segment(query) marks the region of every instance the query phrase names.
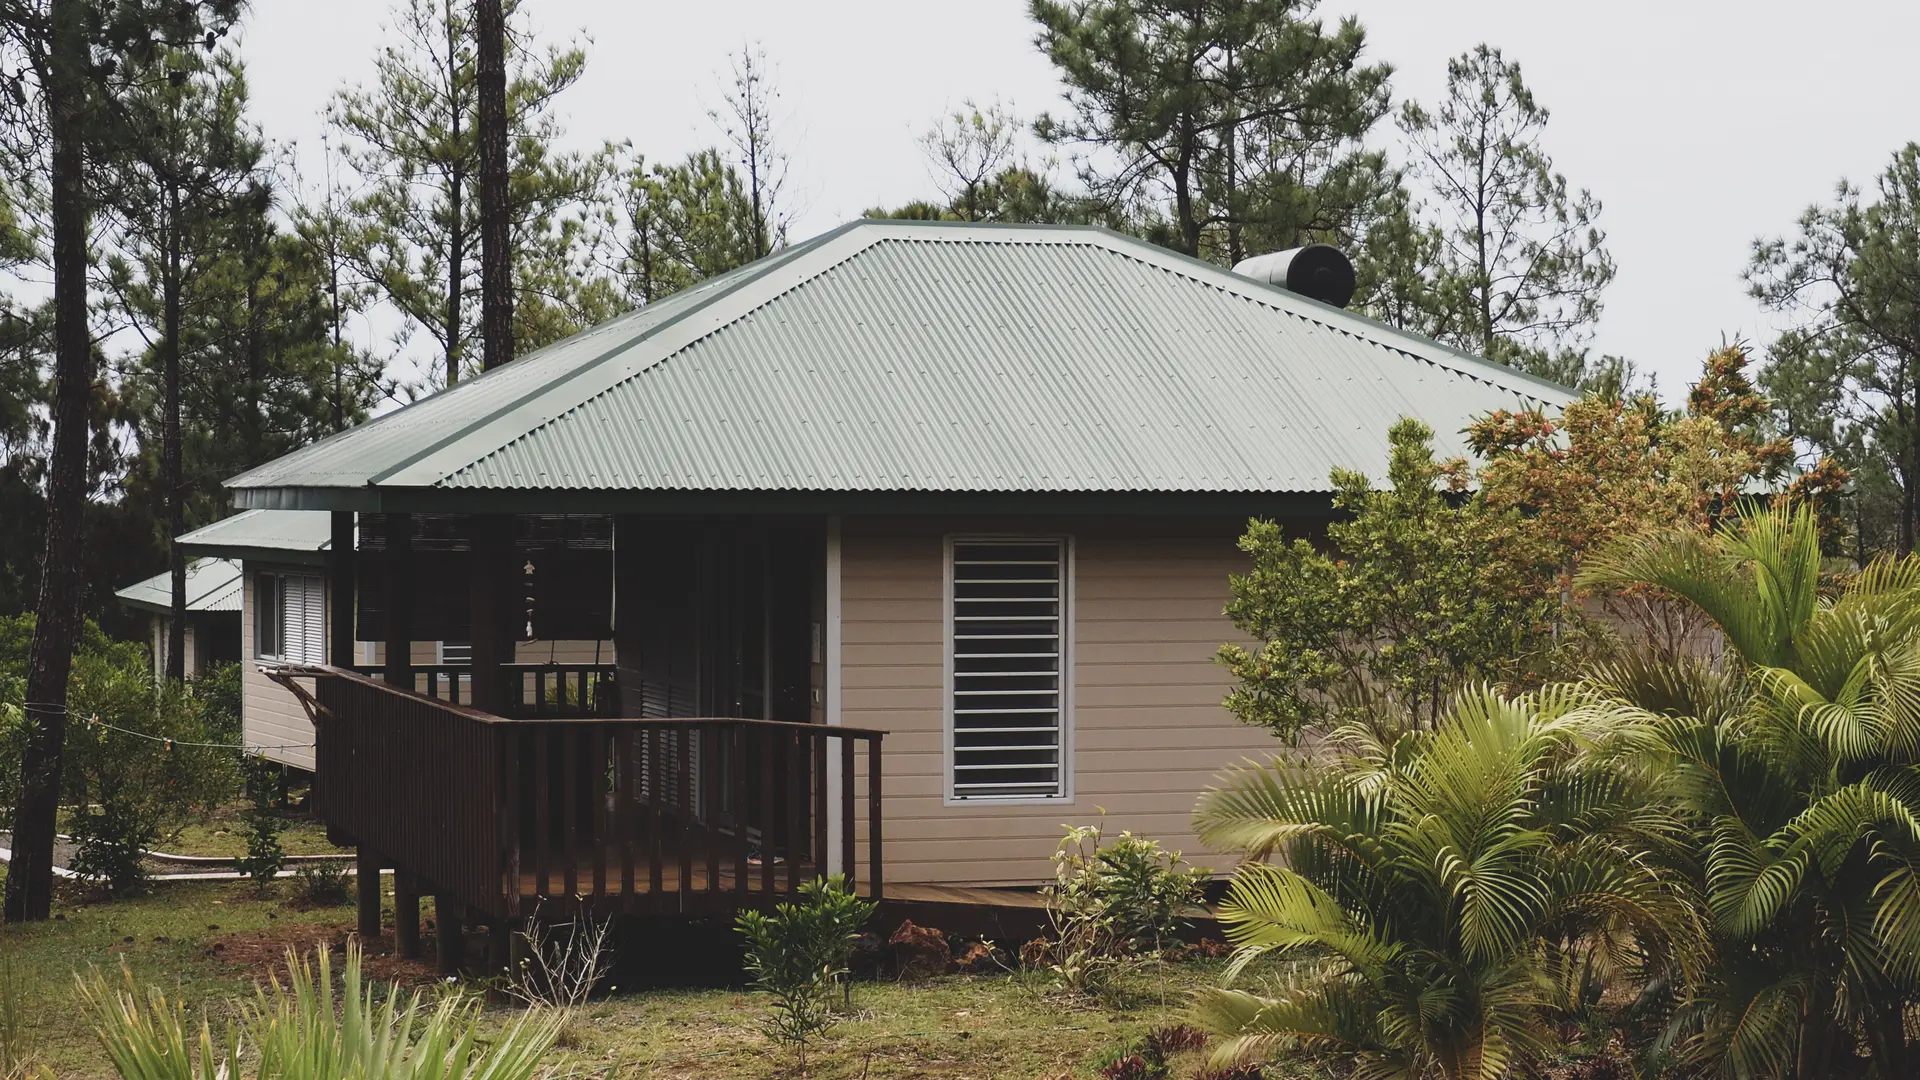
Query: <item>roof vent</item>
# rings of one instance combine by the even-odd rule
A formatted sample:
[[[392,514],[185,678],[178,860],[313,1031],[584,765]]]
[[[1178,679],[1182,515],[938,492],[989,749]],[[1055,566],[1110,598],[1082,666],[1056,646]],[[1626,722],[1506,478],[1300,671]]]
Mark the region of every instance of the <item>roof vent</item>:
[[[1273,285],[1342,308],[1347,306],[1356,290],[1356,276],[1353,264],[1337,247],[1322,243],[1313,243],[1302,247],[1254,256],[1243,260],[1232,267],[1234,273]]]

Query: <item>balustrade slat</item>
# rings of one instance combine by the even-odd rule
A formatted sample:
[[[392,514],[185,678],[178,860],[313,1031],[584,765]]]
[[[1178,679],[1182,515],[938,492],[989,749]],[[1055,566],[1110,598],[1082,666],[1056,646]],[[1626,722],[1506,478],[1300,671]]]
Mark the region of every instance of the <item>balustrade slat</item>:
[[[535,887],[533,895],[539,899],[550,894],[550,860],[551,842],[549,733],[541,732],[534,735],[534,803]]]
[[[790,893],[797,893],[801,879],[801,846],[802,826],[806,813],[805,766],[809,759],[801,733],[797,731],[783,732],[782,744],[789,761],[785,831],[787,866],[787,886]]]
[[[731,735],[734,750],[732,770],[732,781],[734,886],[738,902],[745,904],[750,888],[750,839],[748,831],[748,757],[749,729],[744,725],[733,725]]]
[[[635,857],[632,825],[636,816],[634,772],[636,765],[634,757],[634,733],[630,727],[621,727],[615,734],[615,751],[618,782],[614,819],[620,868],[621,909],[629,912],[633,909],[635,886]]]
[[[688,911],[693,873],[693,846],[697,833],[694,827],[697,810],[694,791],[695,769],[691,742],[693,729],[685,724],[675,726],[676,773],[679,784],[678,875],[679,911]]]
[[[847,887],[852,890],[859,879],[857,866],[856,831],[857,820],[854,786],[856,762],[854,739],[843,737],[840,741],[841,760],[840,779],[842,870],[847,879]]]
[[[649,778],[647,788],[649,847],[649,902],[656,907],[664,906],[662,870],[664,860],[663,849],[663,806],[665,787],[665,769],[661,759],[662,730],[656,726],[649,726],[646,730],[647,769]]]
[[[761,822],[760,835],[760,889],[764,895],[771,897],[775,890],[775,867],[773,820],[777,804],[775,799],[776,769],[772,729],[764,729],[759,734],[760,768],[759,817]]]
[[[591,847],[593,852],[593,894],[597,902],[605,898],[607,891],[607,860],[609,835],[607,806],[609,795],[607,779],[607,734],[602,728],[592,728],[585,731],[589,742],[587,788],[593,807]]]
[[[709,724],[699,728],[703,780],[701,794],[703,817],[703,843],[706,849],[706,869],[705,890],[710,896],[720,892],[720,857],[722,842],[720,830],[719,812],[722,801],[720,797],[720,730],[717,726]]]

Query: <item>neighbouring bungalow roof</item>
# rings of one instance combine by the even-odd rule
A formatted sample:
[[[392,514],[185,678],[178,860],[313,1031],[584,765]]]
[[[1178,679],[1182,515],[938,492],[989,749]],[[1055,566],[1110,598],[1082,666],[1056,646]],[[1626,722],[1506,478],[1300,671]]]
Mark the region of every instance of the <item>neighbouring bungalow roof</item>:
[[[186,569],[186,607],[189,612],[239,612],[242,605],[242,571],[239,562],[229,559],[203,558],[190,561]],[[171,612],[171,574],[163,573],[116,591],[116,597],[129,607],[161,614]]]
[[[639,509],[684,495],[1231,494],[1325,493],[1336,466],[1385,475],[1388,426],[1408,414],[1431,425],[1443,456],[1466,452],[1460,430],[1490,409],[1565,405],[1569,390],[1127,236],[1098,228],[859,221],[614,320],[229,480],[240,506],[422,511],[493,504],[497,509]]]
[[[189,555],[288,563],[318,562],[331,544],[331,517],[327,512],[288,510],[247,510],[182,535],[177,540]]]

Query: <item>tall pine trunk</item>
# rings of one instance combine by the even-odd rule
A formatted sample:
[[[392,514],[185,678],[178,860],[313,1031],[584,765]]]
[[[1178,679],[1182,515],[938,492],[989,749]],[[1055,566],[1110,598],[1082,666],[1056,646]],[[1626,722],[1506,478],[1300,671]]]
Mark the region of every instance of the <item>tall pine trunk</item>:
[[[29,729],[21,755],[21,787],[3,910],[7,922],[42,921],[50,916],[52,866],[66,727],[67,683],[79,627],[82,586],[81,548],[87,476],[89,405],[96,370],[88,318],[87,248],[88,212],[84,156],[86,79],[90,58],[86,34],[86,5],[80,0],[50,0],[51,50],[42,77],[50,145],[50,201],[55,319],[55,392],[47,520],[40,592],[28,661],[26,707]]]
[[[449,213],[446,308],[446,382],[449,387],[458,382],[462,355],[463,285],[466,236],[463,205],[466,173],[457,161],[449,170],[447,194]],[[446,17],[450,144],[458,149],[461,136],[462,107],[457,89],[459,72],[456,27],[451,2]]]
[[[164,236],[162,356],[164,386],[161,481],[166,500],[166,522],[170,577],[170,619],[167,636],[165,677],[176,682],[185,680],[186,594],[186,565],[178,538],[184,531],[183,482],[183,455],[181,429],[181,273],[180,200],[177,186],[167,190],[167,219]]]
[[[489,371],[513,359],[513,304],[509,234],[505,20],[502,0],[476,0],[478,129],[481,253],[483,367]]]

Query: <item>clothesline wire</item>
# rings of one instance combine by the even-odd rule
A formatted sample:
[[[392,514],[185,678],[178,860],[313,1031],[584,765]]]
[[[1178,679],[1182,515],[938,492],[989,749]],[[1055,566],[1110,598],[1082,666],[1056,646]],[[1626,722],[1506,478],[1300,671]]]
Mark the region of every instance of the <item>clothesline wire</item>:
[[[236,750],[246,753],[273,750],[316,749],[316,743],[257,744],[212,742],[180,740],[122,727],[101,720],[96,713],[85,718],[88,726],[139,738],[162,744],[170,750],[176,747]],[[63,704],[28,702],[23,706],[30,711],[70,714],[70,710]]]

